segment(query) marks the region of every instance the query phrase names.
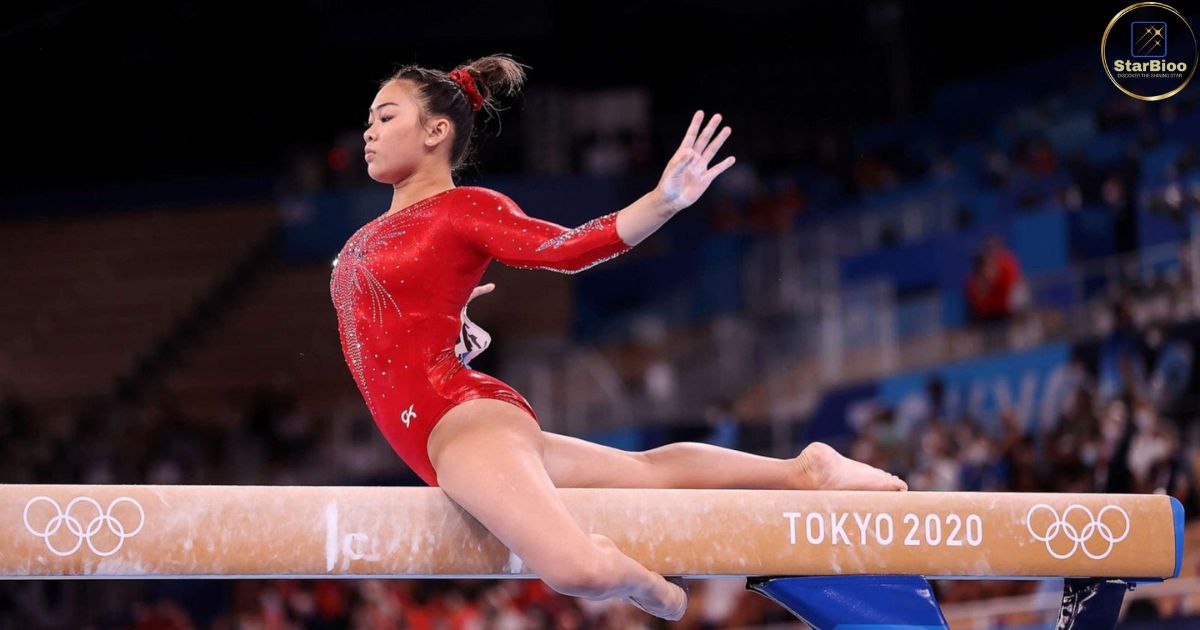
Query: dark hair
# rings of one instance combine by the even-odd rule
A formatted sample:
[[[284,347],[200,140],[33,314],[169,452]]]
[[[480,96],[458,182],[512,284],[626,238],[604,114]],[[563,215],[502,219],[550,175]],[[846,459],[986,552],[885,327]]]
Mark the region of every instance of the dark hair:
[[[457,172],[466,164],[473,148],[471,141],[474,133],[476,112],[472,109],[469,95],[443,71],[410,64],[401,67],[380,83],[381,88],[393,81],[402,80],[411,81],[417,88],[415,96],[422,109],[420,116],[422,124],[428,116],[447,116],[454,127],[450,159],[452,171]],[[481,111],[487,111],[492,118],[502,110],[497,105],[497,96],[516,96],[525,81],[525,66],[502,54],[482,57],[459,67],[471,75],[483,100]]]

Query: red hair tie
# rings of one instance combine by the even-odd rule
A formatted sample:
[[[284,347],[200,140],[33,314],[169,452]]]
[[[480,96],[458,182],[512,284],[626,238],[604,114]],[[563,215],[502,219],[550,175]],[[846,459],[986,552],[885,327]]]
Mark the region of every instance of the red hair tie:
[[[472,110],[477,112],[482,108],[483,99],[476,86],[474,79],[466,69],[460,68],[452,71],[448,73],[449,78],[457,84],[468,94],[471,104]]]

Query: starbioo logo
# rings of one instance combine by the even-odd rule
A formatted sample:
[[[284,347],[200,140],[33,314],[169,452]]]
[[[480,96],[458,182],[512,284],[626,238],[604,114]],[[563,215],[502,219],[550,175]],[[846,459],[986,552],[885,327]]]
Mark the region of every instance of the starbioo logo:
[[[111,502],[106,509],[102,509],[100,503],[89,497],[77,497],[71,500],[63,510],[52,497],[38,496],[28,500],[23,512],[24,524],[30,533],[44,540],[47,547],[53,554],[63,557],[73,555],[85,542],[94,554],[105,557],[115,554],[127,539],[139,533],[145,522],[144,510],[136,500],[128,497],[118,497]],[[31,522],[30,509],[40,503],[47,503],[53,508],[53,515],[46,519],[35,516]],[[137,514],[136,524],[129,511],[125,510],[125,519],[114,516],[114,508],[126,502],[136,508]],[[102,539],[101,548],[97,547],[96,539]],[[62,541],[66,540],[74,539],[73,543]],[[65,534],[58,533],[65,527]],[[79,510],[74,509],[81,504]]]
[[[1111,554],[1116,544],[1127,538],[1131,529],[1128,514],[1119,506],[1107,505],[1095,514],[1085,506],[1074,504],[1068,507],[1061,515],[1052,507],[1046,504],[1037,504],[1031,507],[1026,517],[1026,525],[1034,540],[1044,543],[1049,554],[1057,559],[1064,560],[1072,557],[1080,551],[1091,559],[1100,560]]]
[[[1173,7],[1157,2],[1141,2],[1125,8],[1112,19],[1102,37],[1101,54],[1106,74],[1118,89],[1131,97],[1148,101],[1162,100],[1179,92],[1188,84],[1199,60],[1196,39],[1189,23]]]
[[[1131,51],[1132,56],[1144,58],[1161,58],[1166,56],[1167,49],[1166,42],[1166,34],[1167,24],[1163,22],[1140,22],[1134,21],[1130,27]]]

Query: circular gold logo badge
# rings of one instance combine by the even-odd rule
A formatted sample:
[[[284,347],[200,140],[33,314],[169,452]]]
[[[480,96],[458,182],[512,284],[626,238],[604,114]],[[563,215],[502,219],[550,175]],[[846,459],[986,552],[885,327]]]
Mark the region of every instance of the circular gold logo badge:
[[[1101,55],[1106,73],[1115,86],[1129,96],[1140,100],[1153,101],[1165,99],[1181,91],[1189,82],[1199,61],[1196,38],[1190,26],[1180,13],[1170,6],[1157,2],[1140,2],[1121,10],[1108,24],[1101,41]]]

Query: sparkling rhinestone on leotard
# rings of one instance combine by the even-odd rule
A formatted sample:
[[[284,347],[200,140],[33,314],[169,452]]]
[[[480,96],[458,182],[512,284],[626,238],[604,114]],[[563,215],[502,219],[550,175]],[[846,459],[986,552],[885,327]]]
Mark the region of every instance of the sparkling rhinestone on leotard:
[[[358,294],[365,291],[369,298],[370,314],[369,324],[383,324],[383,310],[390,307],[399,315],[403,315],[399,305],[370,267],[366,259],[371,252],[385,248],[395,240],[405,235],[408,229],[415,228],[433,216],[432,204],[445,193],[440,193],[394,213],[382,215],[361,228],[349,239],[333,262],[330,284],[331,297],[343,326],[345,341],[345,354],[364,395],[365,402],[371,407],[370,387],[366,386],[366,378],[363,360],[361,333],[355,307]]]
[[[337,315],[340,339],[347,365],[377,425],[395,451],[430,485],[436,485],[436,474],[427,452],[427,438],[443,414],[459,403],[480,398],[504,400],[524,409],[537,422],[536,413],[520,393],[500,380],[467,366],[472,351],[455,352],[464,330],[466,303],[493,259],[510,266],[575,273],[630,249],[616,234],[612,216],[574,230],[526,215],[510,198],[482,187],[457,187],[371,221],[352,236],[338,255],[330,279],[330,291]]]
[[[537,247],[535,251],[539,252],[549,249],[558,249],[563,243],[579,236],[587,234],[591,232],[607,230],[610,222],[615,222],[616,213],[613,213],[593,219],[573,229],[566,231],[560,235],[547,240]]]

